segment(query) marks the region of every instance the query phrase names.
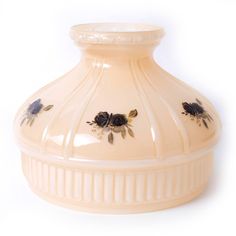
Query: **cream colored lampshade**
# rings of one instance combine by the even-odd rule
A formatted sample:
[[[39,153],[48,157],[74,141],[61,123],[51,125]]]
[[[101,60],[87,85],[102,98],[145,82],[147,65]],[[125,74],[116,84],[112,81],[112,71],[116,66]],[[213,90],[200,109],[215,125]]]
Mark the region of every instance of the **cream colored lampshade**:
[[[211,103],[198,92],[166,72],[155,62],[152,56],[153,50],[159,43],[163,35],[163,29],[155,26],[137,24],[89,24],[74,26],[71,30],[71,37],[82,51],[80,63],[68,73],[39,90],[28,99],[18,111],[15,121],[15,131],[22,155],[22,164],[24,173],[33,191],[47,200],[68,207],[84,211],[112,213],[129,213],[151,211],[172,207],[189,201],[200,194],[205,188],[212,170],[213,148],[218,138],[220,125],[218,116]]]

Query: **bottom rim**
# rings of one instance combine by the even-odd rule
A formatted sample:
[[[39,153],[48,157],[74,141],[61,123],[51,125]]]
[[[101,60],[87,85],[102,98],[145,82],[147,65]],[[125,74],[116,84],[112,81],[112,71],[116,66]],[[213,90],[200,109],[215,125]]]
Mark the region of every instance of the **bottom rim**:
[[[83,212],[105,214],[132,214],[139,213],[152,212],[167,209],[176,207],[180,205],[186,204],[188,203],[202,194],[206,188],[207,185],[200,188],[194,192],[191,193],[181,198],[180,198],[160,204],[154,203],[148,204],[144,207],[143,205],[136,205],[136,206],[132,208],[129,206],[123,206],[121,210],[121,208],[112,207],[108,208],[104,208],[100,206],[97,206],[83,205],[72,204],[69,200],[61,201],[48,195],[46,195],[39,191],[35,189],[30,185],[29,185],[32,191],[42,199],[47,201],[55,205],[55,204],[62,207]]]
[[[42,199],[46,200],[50,203],[66,208],[71,208],[69,209],[80,211],[93,213],[112,214],[130,214],[141,213],[158,211],[170,208],[176,207],[183,204],[187,204],[188,203],[202,194],[206,188],[206,186],[203,186],[194,192],[190,193],[190,194],[180,198],[161,204],[162,205],[155,203],[147,204],[145,207],[141,205],[129,206],[124,206],[121,208],[117,207],[109,208],[102,208],[99,206],[95,207],[91,207],[89,204],[81,205],[73,204],[69,201],[61,201],[50,196],[46,195],[30,186],[31,190]]]
[[[120,170],[99,167],[98,169],[81,166],[62,166],[57,163],[45,161],[22,153],[22,163],[23,171],[27,179],[32,190],[38,195],[48,201],[62,206],[89,212],[120,214],[154,211],[172,207],[188,202],[199,195],[205,188],[212,170],[212,160],[213,154],[209,153],[193,160],[167,167],[159,165],[150,168],[128,169]]]

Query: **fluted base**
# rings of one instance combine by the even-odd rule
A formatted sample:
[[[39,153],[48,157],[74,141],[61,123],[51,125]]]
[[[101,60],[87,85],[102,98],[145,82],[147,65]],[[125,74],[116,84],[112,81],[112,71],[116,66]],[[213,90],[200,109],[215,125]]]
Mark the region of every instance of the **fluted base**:
[[[152,211],[173,207],[189,201],[199,195],[204,189],[207,184],[212,168],[212,153],[208,153],[200,157],[185,161],[185,162],[160,166],[141,167],[134,169],[127,168],[123,169],[103,167],[101,166],[97,167],[63,165],[33,157],[22,154],[22,164],[24,173],[33,191],[41,197],[51,202],[67,207],[83,211],[109,213],[132,213]]]

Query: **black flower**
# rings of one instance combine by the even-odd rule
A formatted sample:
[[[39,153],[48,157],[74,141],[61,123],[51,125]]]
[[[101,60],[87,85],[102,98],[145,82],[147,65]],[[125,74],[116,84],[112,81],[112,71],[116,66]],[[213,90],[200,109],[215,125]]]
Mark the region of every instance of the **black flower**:
[[[121,126],[127,124],[128,121],[125,115],[121,114],[115,114],[111,116],[110,120],[110,124],[113,126]]]
[[[35,115],[39,113],[43,106],[42,102],[41,104],[41,99],[38,99],[36,100],[32,103],[30,104],[27,110],[27,112],[33,115]]]
[[[103,127],[108,124],[109,120],[109,116],[108,112],[100,112],[95,116],[94,120],[97,125],[101,127]]]
[[[203,107],[196,103],[192,103],[192,107],[193,107],[195,113],[200,114],[204,113],[205,111],[203,108]]]
[[[204,111],[203,107],[196,103],[189,103],[185,102],[183,103],[182,103],[184,110],[188,113],[194,116],[200,114],[204,113]]]
[[[115,134],[120,134],[123,139],[125,139],[127,133],[128,133],[130,137],[134,138],[134,133],[131,127],[132,127],[131,123],[136,116],[137,118],[138,112],[136,109],[130,111],[128,115],[124,114],[118,114],[120,113],[115,114],[106,112],[98,112],[93,121],[85,121],[88,125],[92,126],[92,132],[96,132],[98,136],[99,140],[103,136],[104,132],[108,132],[108,134],[107,139],[110,144],[114,144],[114,140]]]
[[[191,103],[185,102],[182,103],[182,106],[184,110],[181,114],[188,115],[191,117],[191,120],[196,120],[196,121],[199,126],[201,126],[201,122],[207,129],[208,127],[208,123],[206,122],[210,122],[214,120],[213,119],[207,111],[203,108],[202,103],[199,99],[195,98],[196,102]]]
[[[30,126],[32,126],[33,123],[35,118],[36,118],[41,111],[48,111],[53,108],[53,105],[49,105],[45,106],[41,103],[41,99],[39,98],[30,104],[27,109],[23,115],[23,118],[20,125],[22,126],[26,120],[27,123],[26,124]]]

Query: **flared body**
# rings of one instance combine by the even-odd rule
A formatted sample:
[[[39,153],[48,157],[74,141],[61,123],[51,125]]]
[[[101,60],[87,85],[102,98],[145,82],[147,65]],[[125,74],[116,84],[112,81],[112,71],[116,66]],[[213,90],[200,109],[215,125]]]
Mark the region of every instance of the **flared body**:
[[[153,51],[163,34],[163,30],[157,27],[138,25],[114,24],[91,24],[72,27],[71,36],[81,48],[82,52],[80,63],[68,73],[38,91],[27,100],[17,114],[15,122],[16,136],[21,149],[23,168],[25,175],[34,191],[44,198],[62,205],[82,210],[98,212],[123,213],[150,211],[174,206],[188,201],[199,194],[206,187],[212,168],[213,147],[217,140],[220,126],[218,116],[209,101],[198,92],[169,74],[156,64],[152,56]]]

